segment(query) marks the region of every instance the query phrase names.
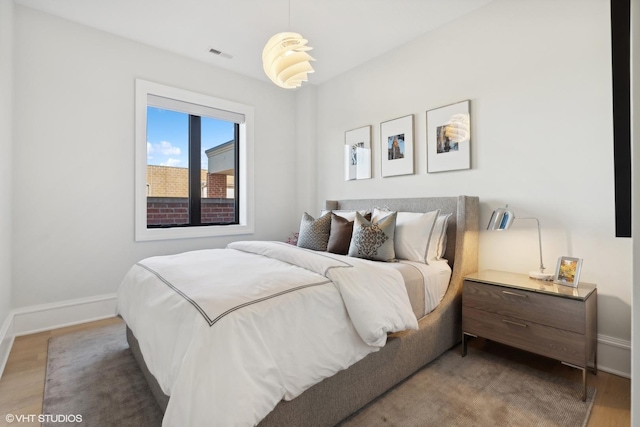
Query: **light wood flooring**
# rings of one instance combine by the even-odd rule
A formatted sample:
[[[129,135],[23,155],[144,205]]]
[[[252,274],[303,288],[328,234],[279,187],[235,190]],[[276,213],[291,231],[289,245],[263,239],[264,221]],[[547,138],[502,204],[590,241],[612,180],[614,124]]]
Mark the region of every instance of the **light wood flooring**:
[[[120,322],[119,317],[43,332],[16,338],[3,374],[0,380],[0,426],[39,426],[37,422],[30,423],[22,422],[7,423],[6,414],[21,415],[41,414],[44,386],[48,341],[50,337]],[[600,371],[597,375],[588,374],[588,384],[597,387],[596,400],[587,427],[623,427],[630,426],[630,380]],[[581,384],[581,372],[554,361],[479,339],[470,341],[469,345],[500,356],[518,361],[541,370],[550,372],[577,382]]]

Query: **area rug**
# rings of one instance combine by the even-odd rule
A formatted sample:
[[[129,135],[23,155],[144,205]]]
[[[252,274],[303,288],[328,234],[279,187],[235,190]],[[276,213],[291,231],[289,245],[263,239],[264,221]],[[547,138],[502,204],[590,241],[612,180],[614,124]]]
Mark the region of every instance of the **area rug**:
[[[44,427],[64,426],[161,426],[162,414],[143,375],[138,366],[126,341],[124,324],[116,324],[89,330],[53,337],[49,341],[43,404],[43,415],[50,415],[51,422],[42,422]],[[77,422],[79,415],[81,422]]]
[[[581,401],[581,385],[470,347],[467,356],[462,359],[459,347],[447,352],[423,369],[340,424],[341,427],[398,426],[406,427],[443,426],[566,426],[585,427],[597,392],[589,386],[586,403]],[[59,417],[42,426],[160,426],[162,415],[126,342],[124,325],[118,324],[52,338],[49,343],[46,379],[42,413]],[[59,415],[82,415],[82,423],[66,422]]]
[[[433,426],[454,426],[565,427],[585,427],[595,399],[596,388],[588,386],[586,403],[582,401],[582,385],[488,353],[472,347],[468,348],[468,355],[462,358],[459,346],[447,352],[406,380],[340,424],[341,427],[384,426],[412,427]]]

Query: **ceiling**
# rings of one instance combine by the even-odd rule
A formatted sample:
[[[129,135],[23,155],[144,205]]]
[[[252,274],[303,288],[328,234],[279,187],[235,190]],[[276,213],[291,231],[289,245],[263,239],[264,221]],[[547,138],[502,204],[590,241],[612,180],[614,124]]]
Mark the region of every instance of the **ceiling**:
[[[273,34],[285,31],[299,32],[309,41],[308,45],[314,48],[310,53],[317,60],[313,64],[316,71],[308,77],[311,84],[319,84],[385,53],[413,39],[476,9],[493,0],[14,0],[19,4],[39,10],[120,36],[156,47],[255,78],[268,81],[262,69],[261,56],[264,45]],[[210,47],[222,52],[226,55],[216,55],[209,52]]]

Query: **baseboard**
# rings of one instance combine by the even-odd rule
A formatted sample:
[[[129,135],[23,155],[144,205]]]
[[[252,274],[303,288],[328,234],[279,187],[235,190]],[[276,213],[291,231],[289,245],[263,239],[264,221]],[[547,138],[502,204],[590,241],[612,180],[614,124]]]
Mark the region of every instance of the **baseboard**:
[[[14,332],[15,336],[19,336],[103,319],[115,316],[117,298],[116,293],[41,305],[21,308],[14,310],[13,316]]]
[[[13,317],[13,312],[9,312],[9,313],[2,326],[0,329],[0,377],[1,379],[5,367],[8,360],[15,336],[14,332]]]
[[[612,374],[626,378],[631,378],[631,342],[617,338],[603,335],[598,335],[598,369]]]
[[[0,331],[0,378],[4,371],[15,337],[99,320],[115,316],[117,297],[116,293],[98,296],[71,300],[16,309],[11,311],[5,320]]]

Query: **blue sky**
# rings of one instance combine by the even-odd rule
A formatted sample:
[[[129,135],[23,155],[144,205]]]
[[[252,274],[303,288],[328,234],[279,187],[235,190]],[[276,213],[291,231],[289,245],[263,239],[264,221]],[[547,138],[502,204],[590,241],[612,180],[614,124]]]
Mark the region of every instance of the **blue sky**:
[[[147,107],[147,164],[152,165],[183,167],[188,167],[188,149],[187,145],[188,135],[188,114],[152,107]],[[204,151],[233,139],[234,129],[233,123],[225,121],[202,117],[202,145],[201,156],[203,169],[207,169],[207,161]]]

